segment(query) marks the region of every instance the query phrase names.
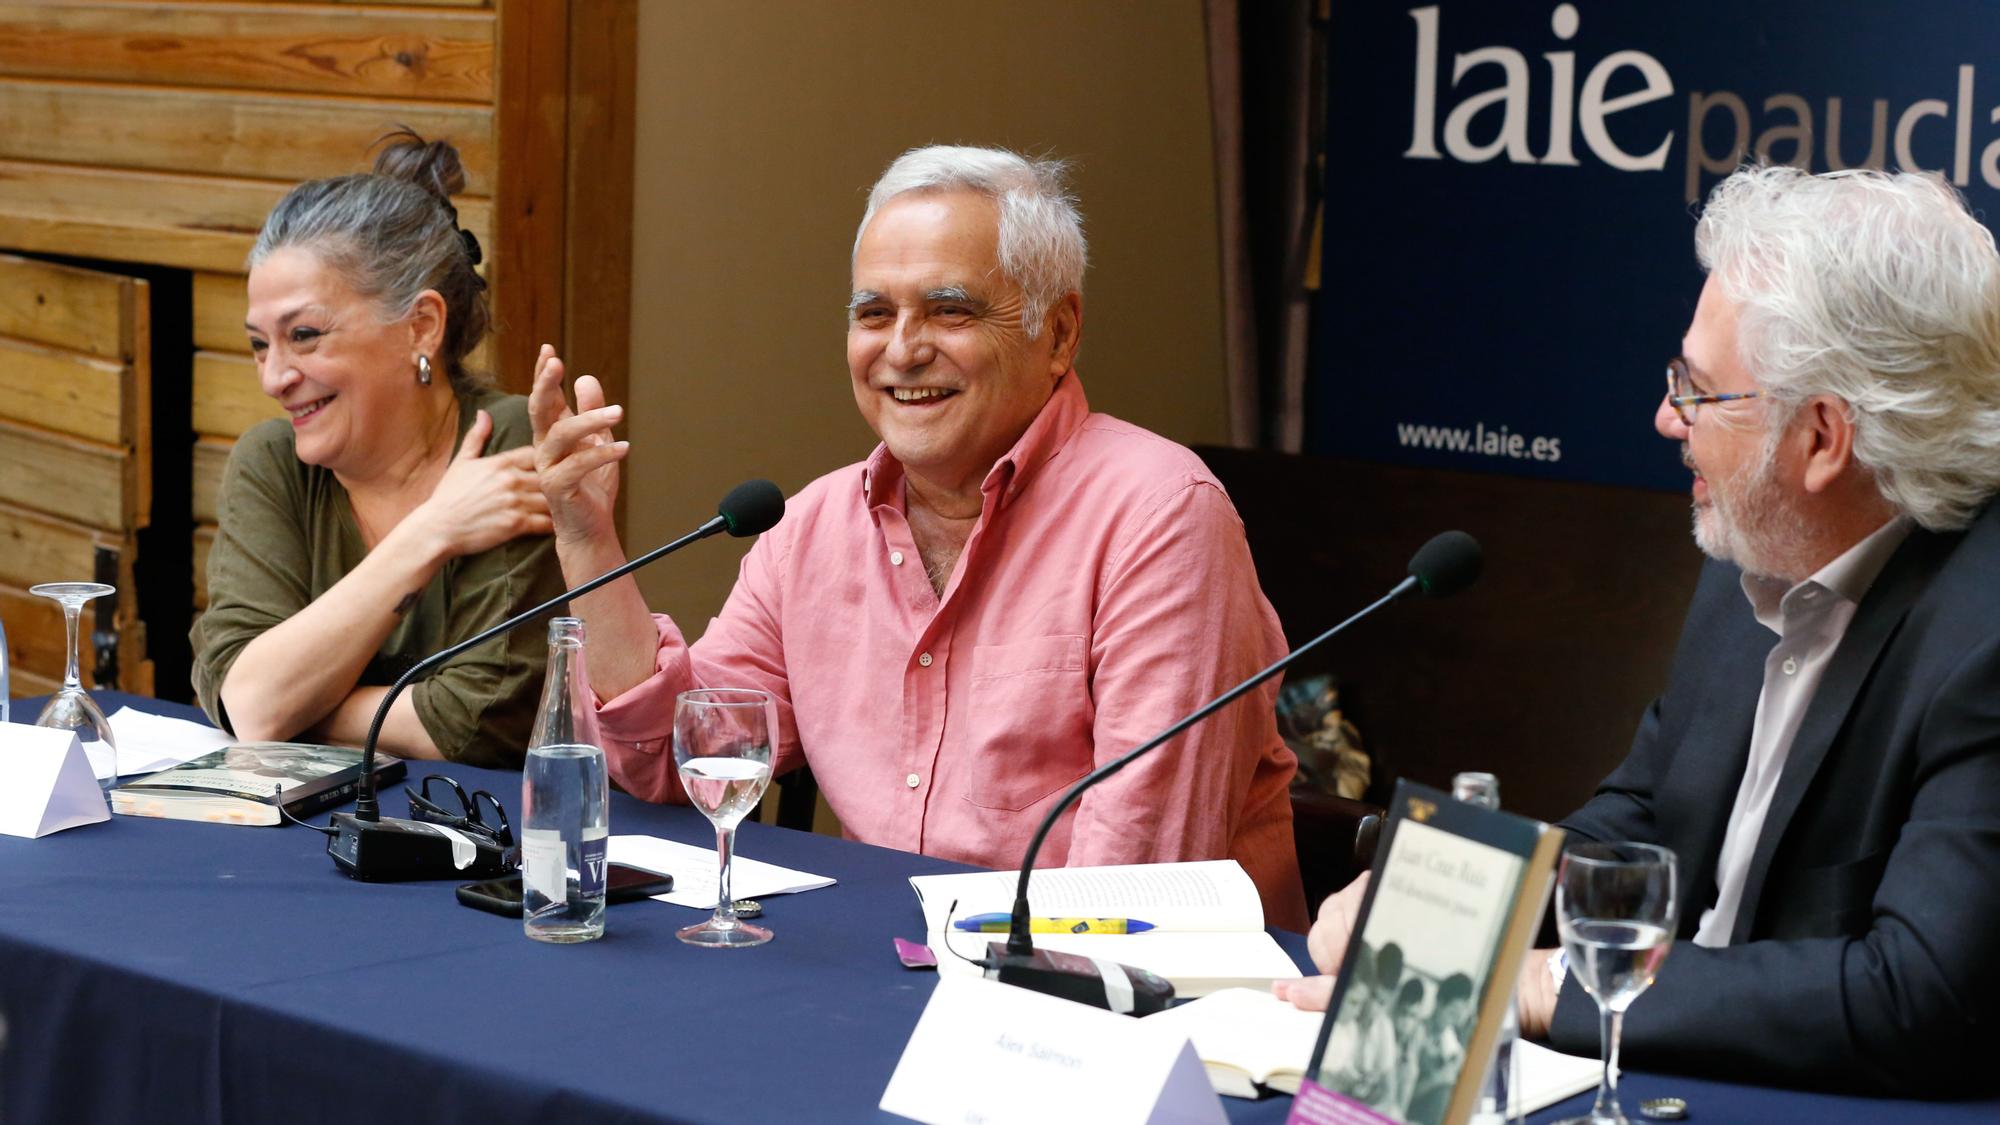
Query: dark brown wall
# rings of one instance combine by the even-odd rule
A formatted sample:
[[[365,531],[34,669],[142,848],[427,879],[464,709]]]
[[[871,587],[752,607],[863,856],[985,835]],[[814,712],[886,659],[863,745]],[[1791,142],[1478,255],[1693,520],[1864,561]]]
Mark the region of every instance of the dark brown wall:
[[[1558,818],[1579,805],[1626,752],[1639,715],[1661,687],[1701,559],[1691,541],[1686,496],[1621,488],[1208,448],[1199,451],[1222,479],[1243,516],[1262,584],[1296,646],[1387,592],[1401,578],[1415,549],[1438,531],[1456,527],[1474,535],[1485,548],[1485,573],[1470,589],[1446,602],[1412,598],[1357,626],[1294,669],[1294,678],[1330,670],[1340,676],[1345,704],[1375,759],[1378,785],[1400,775],[1444,787],[1457,770],[1486,770],[1500,777],[1504,805],[1544,819]]]

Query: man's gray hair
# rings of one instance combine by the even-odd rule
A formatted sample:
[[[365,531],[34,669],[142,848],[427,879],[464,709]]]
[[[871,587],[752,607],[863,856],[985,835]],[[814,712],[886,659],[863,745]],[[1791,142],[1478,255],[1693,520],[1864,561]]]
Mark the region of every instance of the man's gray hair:
[[[911,149],[894,160],[873,187],[855,237],[855,252],[872,218],[883,205],[904,194],[970,190],[994,199],[999,210],[998,253],[1001,270],[1024,291],[1022,322],[1028,338],[1038,337],[1046,311],[1070,292],[1081,293],[1087,262],[1087,247],[1077,202],[1067,189],[1067,164],[1055,159],[1032,160],[1005,149],[940,145]]]
[[[1696,230],[1697,257],[1739,307],[1739,357],[1774,403],[1772,425],[1781,425],[1809,397],[1825,394],[1846,401],[1855,420],[1855,459],[1872,472],[1883,498],[1930,530],[1962,529],[2000,488],[2000,258],[1993,234],[1970,214],[1959,194],[1937,174],[1853,170],[1814,175],[1786,166],[1742,168],[1713,189]]]

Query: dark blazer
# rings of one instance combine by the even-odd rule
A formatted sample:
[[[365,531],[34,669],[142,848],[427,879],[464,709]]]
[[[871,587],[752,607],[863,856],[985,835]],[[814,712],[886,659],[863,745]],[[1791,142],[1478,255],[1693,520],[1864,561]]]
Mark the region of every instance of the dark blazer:
[[[1870,588],[1828,666],[1790,750],[1755,850],[1731,946],[1709,950],[1691,944],[1701,913],[1715,901],[1717,856],[1745,764],[1766,656],[1777,638],[1752,615],[1734,566],[1709,562],[1694,597],[1665,692],[1643,715],[1630,755],[1563,827],[1581,839],[1655,841],[1677,852],[1681,877],[1678,939],[1652,989],[1639,997],[1626,1018],[1622,1051],[1628,1065],[1761,1082],[1917,1096],[2000,1087],[2000,727],[2000,505],[1990,505],[1964,533],[1912,531]],[[1572,975],[1560,998],[1550,1035],[1555,1046],[1584,1054],[1598,1050],[1597,1009]]]

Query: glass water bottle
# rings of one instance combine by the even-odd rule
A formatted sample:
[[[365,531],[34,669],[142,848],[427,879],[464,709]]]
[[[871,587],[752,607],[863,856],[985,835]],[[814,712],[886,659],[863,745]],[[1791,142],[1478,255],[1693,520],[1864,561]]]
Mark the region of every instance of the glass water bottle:
[[[523,770],[522,830],[523,921],[528,938],[561,943],[593,940],[603,936],[608,836],[608,779],[595,710],[586,675],[583,621],[569,616],[551,620],[546,679]]]
[[[1508,988],[1508,998],[1492,1056],[1489,1060],[1470,1122],[1474,1125],[1494,1125],[1519,1118],[1509,1112],[1514,1073],[1513,1066],[1514,1047],[1519,1037],[1518,1022],[1514,1001],[1514,982],[1510,980],[1495,982],[1495,986]],[[1462,772],[1454,776],[1452,790],[1454,799],[1480,807],[1495,810],[1500,808],[1499,782],[1493,774],[1481,772]]]

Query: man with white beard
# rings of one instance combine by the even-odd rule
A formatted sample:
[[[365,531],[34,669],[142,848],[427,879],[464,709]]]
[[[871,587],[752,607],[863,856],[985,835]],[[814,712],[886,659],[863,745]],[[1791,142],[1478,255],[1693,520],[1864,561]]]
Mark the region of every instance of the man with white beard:
[[[1679,861],[1678,944],[1624,1024],[1622,1060],[1631,1067],[1911,1097],[1992,1089],[2000,1034],[2000,735],[2000,508],[1989,501],[2000,488],[2000,258],[1992,235],[1937,175],[1856,171],[1819,175],[1781,167],[1742,169],[1714,189],[1696,231],[1697,254],[1709,274],[1654,421],[1693,472],[1694,538],[1708,556],[1664,694],[1645,712],[1628,758],[1562,826],[1574,841],[1643,841],[1672,847]],[[1523,1031],[1579,1055],[1598,1051],[1598,1012],[1556,949],[1532,952],[1519,979],[1518,1012]],[[1310,938],[1318,965],[1336,971],[1366,878],[1329,899]],[[1281,985],[1300,1006],[1324,1006],[1330,977]]]

